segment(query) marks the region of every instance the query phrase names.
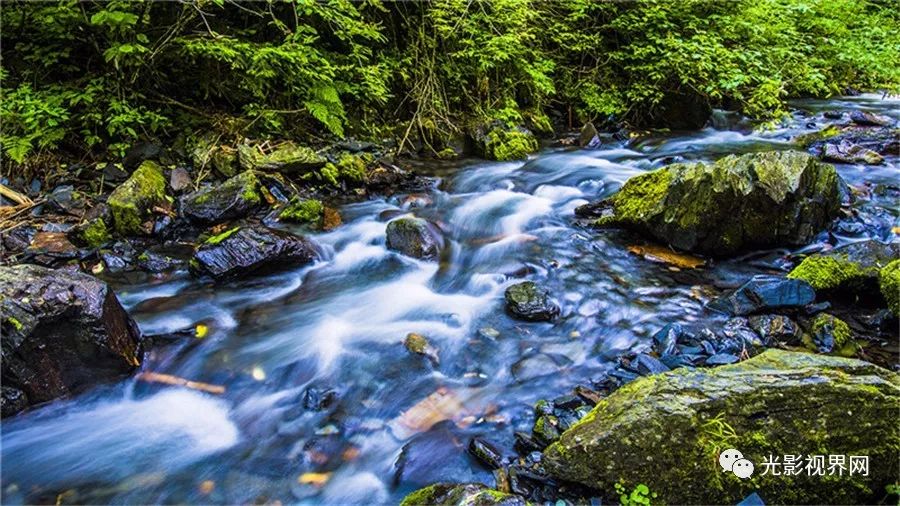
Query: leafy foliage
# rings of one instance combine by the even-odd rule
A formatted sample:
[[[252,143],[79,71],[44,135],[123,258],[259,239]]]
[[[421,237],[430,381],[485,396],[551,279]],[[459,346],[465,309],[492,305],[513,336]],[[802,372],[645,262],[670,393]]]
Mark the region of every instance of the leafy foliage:
[[[34,154],[61,150],[79,156],[85,152],[120,154],[137,139],[172,138],[198,130],[215,130],[228,137],[292,137],[396,134],[393,124],[430,143],[460,132],[469,121],[500,120],[510,125],[525,123],[537,131],[549,129],[548,111],[571,109],[585,120],[608,117],[653,126],[669,97],[690,96],[714,106],[738,108],[757,118],[776,119],[784,113],[786,97],[836,94],[849,88],[898,90],[900,71],[895,61],[900,42],[900,15],[890,2],[846,0],[737,0],[728,2],[657,0],[626,2],[507,0],[434,0],[426,2],[368,2],[298,0],[239,3],[232,0],[188,0],[181,2],[61,0],[54,2],[7,1],[2,8],[2,67],[0,71],[0,136],[4,157],[19,162]]]

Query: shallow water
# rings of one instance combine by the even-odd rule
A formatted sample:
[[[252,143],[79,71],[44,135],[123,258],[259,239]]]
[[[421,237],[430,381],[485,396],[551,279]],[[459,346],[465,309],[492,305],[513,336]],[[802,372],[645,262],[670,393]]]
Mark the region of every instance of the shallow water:
[[[753,274],[784,269],[787,250],[765,252],[691,271],[678,271],[628,253],[627,247],[640,241],[626,233],[590,231],[573,226],[575,207],[613,192],[628,178],[677,160],[711,160],[731,153],[790,148],[789,137],[823,127],[825,110],[861,108],[900,118],[900,101],[867,96],[835,100],[795,102],[798,111],[788,127],[756,134],[735,118],[719,114],[716,127],[693,133],[660,135],[629,143],[606,141],[599,150],[548,149],[526,162],[496,163],[469,161],[452,170],[439,166],[421,169],[442,177],[437,189],[409,198],[405,195],[342,206],[344,225],[329,233],[310,234],[325,248],[325,259],[310,267],[218,286],[189,279],[184,271],[163,279],[136,282],[109,279],[145,334],[165,334],[204,323],[210,329],[206,338],[176,340],[153,349],[143,369],[227,387],[223,396],[129,380],[39,408],[3,423],[2,450],[3,503],[54,501],[85,503],[226,503],[268,501],[340,504],[397,502],[409,490],[434,481],[492,481],[491,475],[464,453],[469,436],[483,435],[511,454],[513,431],[531,428],[531,407],[538,398],[552,398],[603,376],[623,352],[646,350],[651,333],[667,323],[717,319],[703,307],[711,296]],[[843,226],[834,233],[841,243],[869,237],[895,241],[890,228],[898,225],[897,158],[889,158],[883,167],[837,166],[850,186],[871,188],[856,205],[860,227]],[[421,262],[385,250],[387,220],[409,213],[432,220],[443,230],[447,246],[440,262]],[[539,281],[555,295],[563,314],[555,323],[519,323],[503,314],[503,289],[523,278]],[[443,394],[451,421],[422,436],[402,423],[401,413],[436,392]],[[439,351],[440,365],[407,353],[401,342],[409,332],[424,334]],[[338,399],[321,412],[303,408],[306,389],[335,391]],[[310,473],[331,473],[323,487],[300,483],[298,478]],[[401,473],[395,463],[406,443],[410,448]]]

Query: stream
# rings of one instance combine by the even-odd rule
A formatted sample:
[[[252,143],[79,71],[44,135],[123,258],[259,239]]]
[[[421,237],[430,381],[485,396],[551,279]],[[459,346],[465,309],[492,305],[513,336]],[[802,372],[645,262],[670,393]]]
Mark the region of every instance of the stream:
[[[149,352],[142,369],[225,387],[223,395],[129,379],[40,407],[2,423],[2,502],[125,503],[396,503],[409,491],[437,481],[480,481],[493,486],[492,475],[465,452],[470,437],[482,436],[512,456],[514,430],[530,431],[534,401],[566,394],[576,385],[602,379],[623,353],[648,349],[651,335],[665,324],[726,320],[703,307],[710,299],[754,274],[786,271],[788,250],[760,252],[697,269],[681,270],[634,255],[627,247],[644,242],[625,232],[588,230],[574,225],[574,208],[616,191],[628,178],[679,160],[712,160],[728,154],[792,148],[789,138],[825,127],[824,111],[861,109],[900,118],[900,100],[866,96],[793,103],[795,114],[785,127],[759,133],[735,115],[717,112],[712,127],[698,132],[652,135],[631,143],[604,138],[600,149],[550,148],[522,162],[419,162],[415,170],[440,179],[432,191],[348,204],[339,208],[345,224],[329,232],[311,233],[300,227],[284,227],[311,236],[324,248],[324,259],[312,265],[272,275],[219,284],[190,278],[185,270],[162,277],[105,276],[145,335],[165,334],[202,325],[208,330],[203,338],[184,337],[160,343]],[[870,238],[889,241],[898,223],[898,158],[890,156],[882,166],[837,165],[847,184],[874,189],[855,203],[860,224],[835,227],[834,236],[841,243]],[[385,249],[385,222],[408,213],[431,220],[443,230],[446,245],[440,262],[418,261]],[[547,287],[562,309],[554,323],[519,323],[504,314],[504,288],[525,278]],[[421,333],[438,350],[439,364],[407,351],[402,344],[407,333]],[[427,407],[425,420],[402,414],[417,405]],[[825,232],[801,252],[816,251],[828,236]]]

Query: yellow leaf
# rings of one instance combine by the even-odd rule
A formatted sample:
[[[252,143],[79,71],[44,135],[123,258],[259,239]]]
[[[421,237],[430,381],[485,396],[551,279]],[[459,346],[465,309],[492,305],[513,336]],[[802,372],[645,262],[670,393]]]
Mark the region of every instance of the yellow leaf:
[[[900,226],[896,226],[898,227],[892,227],[891,231],[892,231],[893,234],[900,234]]]
[[[651,261],[664,263],[682,268],[696,268],[705,265],[705,260],[695,256],[676,252],[666,247],[650,244],[652,245],[633,245],[628,247],[629,251]]]
[[[303,484],[310,484],[314,485],[318,487],[324,486],[328,481],[332,473],[318,473],[310,472],[302,474],[298,478],[298,483]]]
[[[205,338],[208,333],[208,326],[204,324],[197,324],[196,326],[195,333],[195,337],[199,339]]]
[[[199,490],[201,494],[206,495],[210,494],[214,490],[215,486],[215,482],[211,480],[205,480],[199,485]]]

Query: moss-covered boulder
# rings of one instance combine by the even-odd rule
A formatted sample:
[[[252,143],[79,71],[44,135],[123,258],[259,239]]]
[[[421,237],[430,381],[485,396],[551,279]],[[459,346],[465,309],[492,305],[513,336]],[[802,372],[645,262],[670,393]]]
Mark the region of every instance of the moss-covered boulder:
[[[788,274],[788,278],[806,281],[819,293],[825,296],[838,295],[845,297],[853,295],[870,296],[877,293],[880,270],[893,260],[900,257],[900,244],[895,243],[887,244],[872,240],[868,240],[851,244],[825,252],[808,256]]]
[[[319,225],[323,222],[324,206],[320,200],[314,199],[301,199],[295,197],[284,207],[278,213],[278,220],[283,222],[302,223],[315,225]]]
[[[443,239],[436,227],[424,219],[412,217],[402,217],[389,222],[386,228],[386,240],[388,248],[408,256],[421,259],[432,260],[439,256],[443,245]]]
[[[599,227],[626,227],[680,249],[716,256],[728,256],[745,250],[782,245],[798,245],[806,243],[837,216],[845,190],[845,185],[831,165],[821,163],[809,154],[790,151],[755,153],[738,156],[730,155],[711,164],[695,163],[676,164],[631,178],[616,194],[602,201],[580,207],[577,214],[596,218],[594,224]]]
[[[327,160],[311,148],[288,141],[271,148],[264,148],[259,145],[242,144],[238,148],[238,158],[240,166],[246,170],[255,170],[288,173],[301,173],[321,168],[326,164]]]
[[[526,502],[520,497],[495,490],[478,483],[459,484],[455,483],[437,483],[416,491],[406,496],[401,502],[400,506],[525,506]]]
[[[900,471],[900,430],[896,416],[900,406],[900,375],[862,361],[831,356],[770,350],[742,363],[710,369],[681,369],[632,381],[598,403],[590,414],[568,430],[544,452],[544,463],[554,476],[608,492],[621,480],[630,488],[642,482],[658,493],[661,502],[677,504],[735,504],[755,490],[767,504],[871,504],[883,496],[886,485],[894,483]],[[824,475],[764,473],[764,460],[784,455],[825,456]],[[734,448],[754,464],[756,471],[748,480],[722,470],[717,459],[722,451]],[[850,475],[847,468],[842,476],[827,473],[828,455],[868,456],[868,477],[859,472]]]
[[[896,316],[900,316],[900,258],[891,262],[881,269],[879,276],[880,290],[891,312]]]
[[[170,202],[166,192],[166,182],[162,169],[157,163],[148,160],[143,162],[130,177],[113,191],[108,198],[107,203],[111,212],[115,231],[123,235],[134,235],[147,234],[153,230],[150,222],[154,208],[164,208],[169,206]]]
[[[181,202],[182,213],[193,221],[204,223],[211,223],[243,217],[265,205],[265,201],[260,191],[260,173],[249,170],[228,179],[219,185],[207,187],[182,197]]]
[[[360,154],[344,153],[334,162],[328,162],[319,170],[318,174],[320,180],[331,186],[340,187],[342,183],[352,186],[359,186],[365,184],[367,180],[367,167],[375,160],[372,155],[366,153]]]
[[[483,125],[477,128],[473,136],[474,144],[476,153],[486,159],[492,160],[505,161],[523,159],[539,149],[539,143],[530,130],[521,126],[510,127],[500,122],[494,122],[487,125]]]

